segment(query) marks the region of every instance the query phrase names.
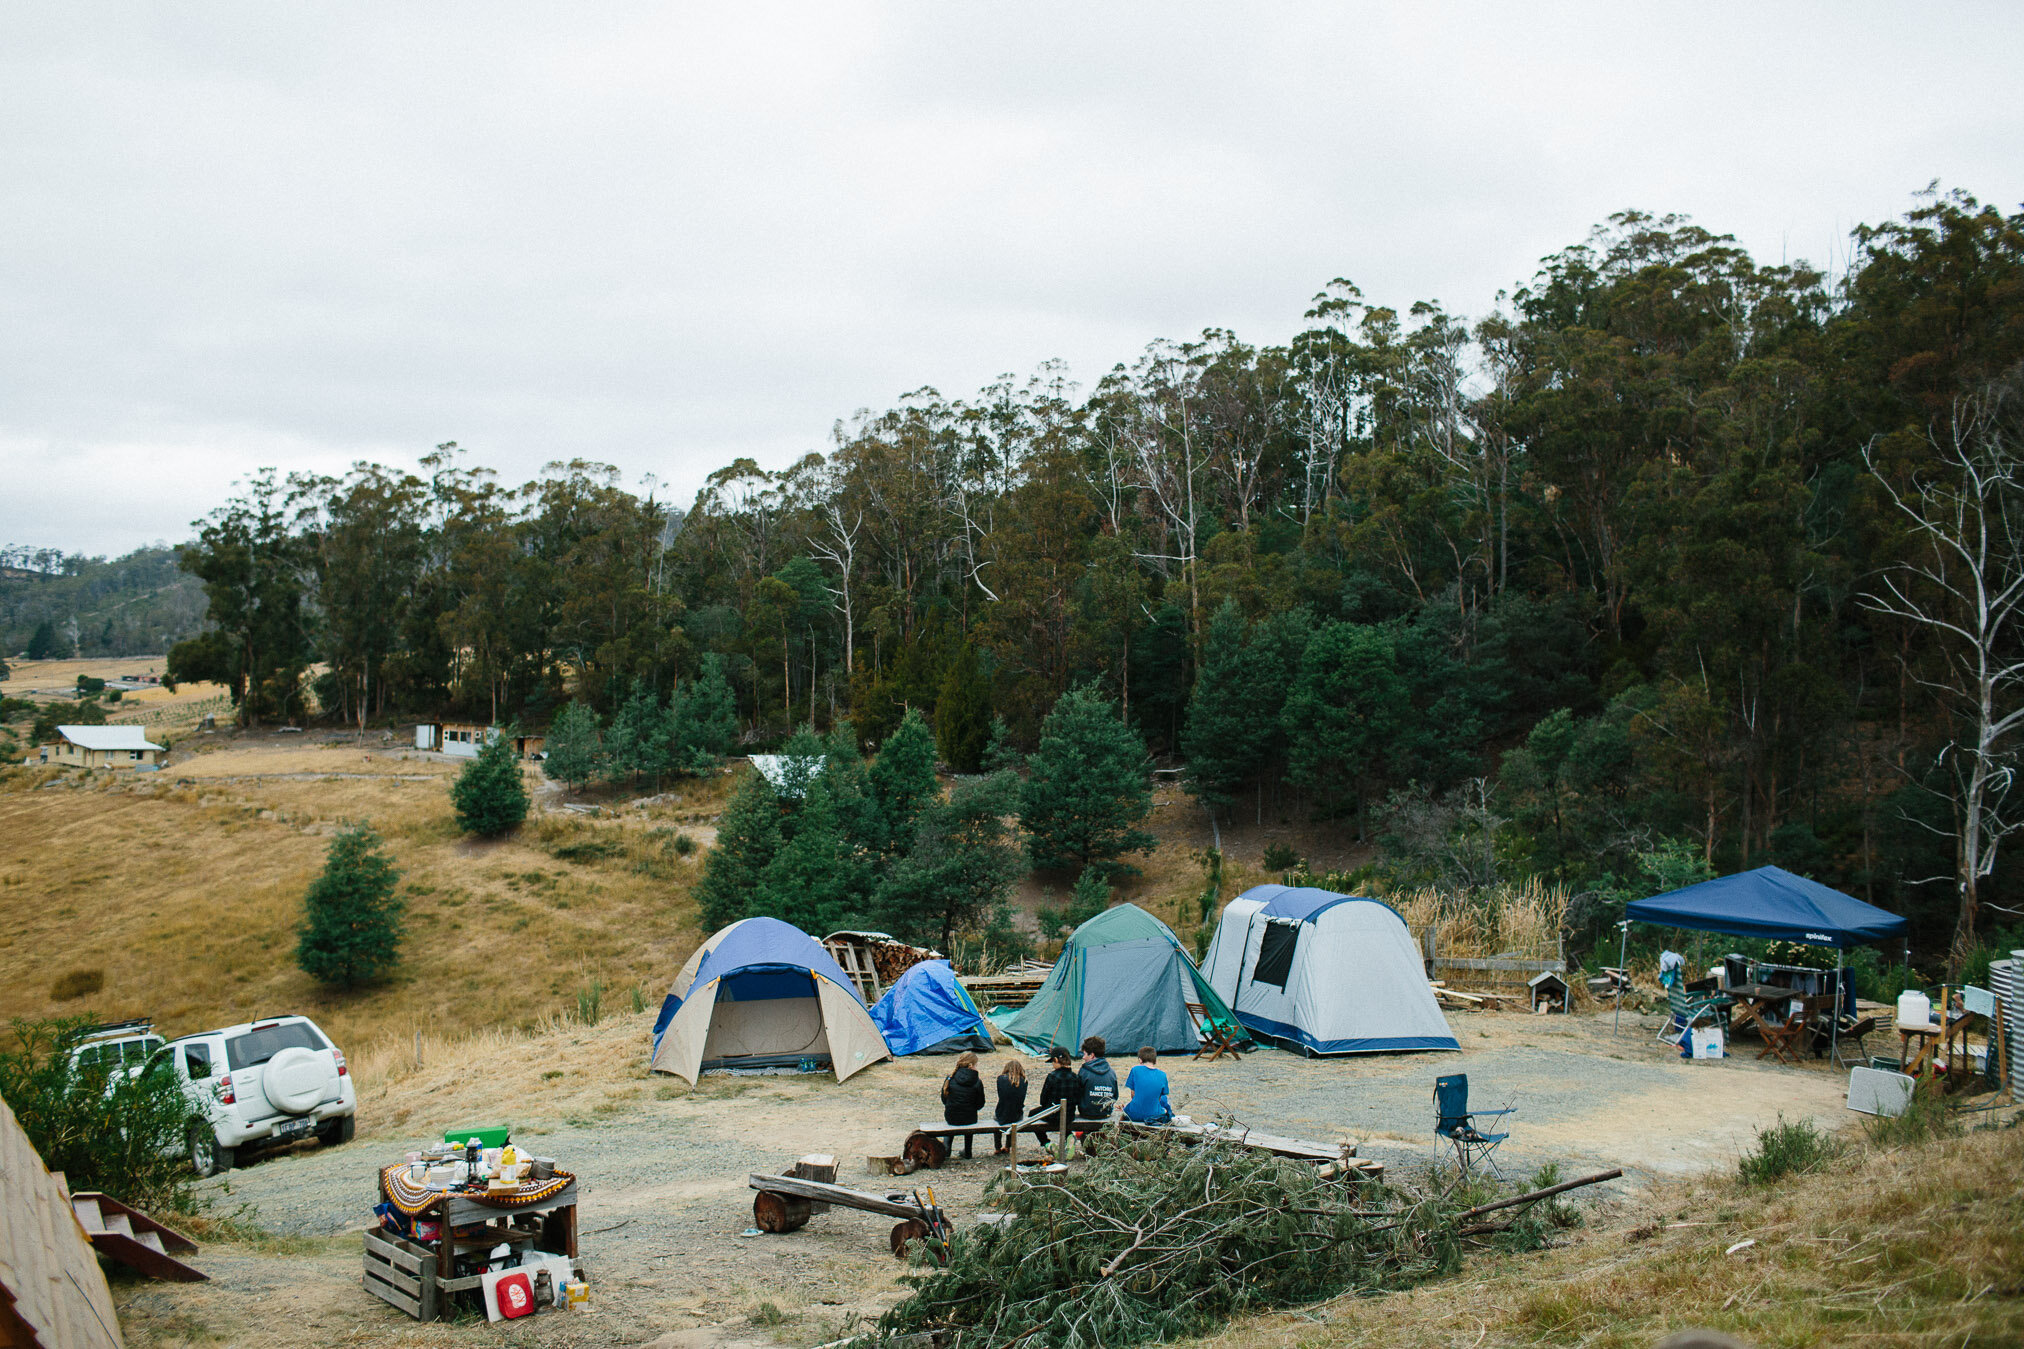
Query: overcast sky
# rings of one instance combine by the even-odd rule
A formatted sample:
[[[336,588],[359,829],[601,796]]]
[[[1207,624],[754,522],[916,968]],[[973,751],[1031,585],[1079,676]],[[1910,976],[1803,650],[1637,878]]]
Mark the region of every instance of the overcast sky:
[[[686,502],[709,471],[743,454],[775,467],[826,443],[835,420],[929,384],[954,397],[1059,356],[1084,387],[1152,340],[1227,326],[1250,342],[1284,341],[1321,285],[1346,275],[1376,304],[1430,298],[1472,318],[1614,210],[1681,211],[1772,259],[1843,263],[1849,226],[1901,213],[1933,178],[2013,211],[2024,194],[2024,7],[2014,5],[1068,4],[703,5],[307,4],[66,5],[0,2],[0,541],[115,554],[152,539],[176,539],[258,465],[337,471],[361,456],[402,463],[453,439],[517,484],[557,457],[600,458]]]

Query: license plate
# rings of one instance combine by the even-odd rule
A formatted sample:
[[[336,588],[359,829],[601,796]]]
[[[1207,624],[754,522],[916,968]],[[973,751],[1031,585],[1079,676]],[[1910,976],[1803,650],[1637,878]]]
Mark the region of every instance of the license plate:
[[[308,1133],[314,1125],[310,1119],[295,1119],[283,1123],[276,1128],[275,1132],[276,1136],[285,1138],[298,1136]]]

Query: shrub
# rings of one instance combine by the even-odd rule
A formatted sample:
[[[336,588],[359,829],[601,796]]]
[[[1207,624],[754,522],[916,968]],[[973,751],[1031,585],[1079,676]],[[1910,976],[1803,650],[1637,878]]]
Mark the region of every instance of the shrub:
[[[319,982],[350,989],[383,978],[399,960],[404,903],[396,894],[401,874],[381,848],[381,838],[367,825],[347,827],[333,840],[324,870],[305,895],[305,919],[298,938],[297,963]]]
[[[1286,843],[1276,841],[1266,844],[1262,858],[1264,869],[1270,872],[1278,873],[1299,870],[1303,865],[1303,859],[1295,849]]]
[[[1813,1171],[1840,1154],[1842,1146],[1838,1140],[1820,1130],[1809,1120],[1786,1122],[1781,1115],[1774,1126],[1758,1131],[1758,1148],[1741,1159],[1739,1166],[1741,1179],[1745,1185],[1768,1184],[1787,1175]]]
[[[461,771],[450,792],[459,827],[467,833],[493,837],[520,826],[529,811],[529,799],[508,733],[502,732],[488,739],[475,757]]]
[[[1865,1134],[1873,1145],[1888,1149],[1917,1145],[1959,1132],[1959,1124],[1943,1098],[1915,1091],[1904,1113],[1896,1117],[1880,1116],[1862,1121]]]
[[[601,1008],[604,985],[602,979],[594,978],[586,986],[577,993],[577,1018],[580,1024],[587,1026],[596,1026],[601,1021]]]
[[[696,846],[693,838],[685,833],[678,833],[674,838],[671,845],[677,856],[688,857],[694,852]]]
[[[12,1024],[14,1047],[0,1053],[0,1091],[47,1167],[65,1172],[71,1190],[99,1190],[145,1210],[187,1213],[192,1207],[189,1175],[180,1158],[187,1108],[174,1073],[160,1071],[131,1079],[123,1072],[108,1074],[103,1067],[80,1068],[72,1061],[71,1046],[98,1019],[83,1015],[57,1020],[15,1020]]]
[[[82,997],[93,996],[104,990],[104,973],[102,969],[72,970],[58,977],[51,986],[51,1001],[61,1002],[72,1001]]]
[[[556,859],[580,864],[618,857],[624,851],[617,842],[600,839],[586,839],[550,846],[549,853]]]

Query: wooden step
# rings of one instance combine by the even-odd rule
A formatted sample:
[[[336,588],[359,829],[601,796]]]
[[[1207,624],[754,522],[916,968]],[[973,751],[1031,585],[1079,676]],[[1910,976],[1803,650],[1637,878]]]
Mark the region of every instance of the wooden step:
[[[99,1192],[82,1192],[72,1197],[73,1210],[97,1252],[154,1278],[179,1282],[207,1281],[207,1276],[168,1253],[195,1253],[196,1243],[134,1209]]]

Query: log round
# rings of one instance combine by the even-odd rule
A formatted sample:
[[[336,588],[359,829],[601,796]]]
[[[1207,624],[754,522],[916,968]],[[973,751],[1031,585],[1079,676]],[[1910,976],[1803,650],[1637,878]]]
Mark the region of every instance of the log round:
[[[949,1147],[945,1140],[916,1131],[909,1135],[903,1146],[903,1156],[917,1167],[940,1169],[949,1157]]]
[[[755,1224],[760,1230],[770,1233],[782,1233],[796,1231],[807,1223],[811,1215],[811,1201],[804,1198],[762,1190],[755,1197],[753,1204]]]
[[[911,1243],[930,1237],[931,1229],[925,1221],[920,1219],[908,1219],[897,1224],[891,1229],[890,1243],[893,1254],[897,1257],[903,1259],[907,1258]]]

